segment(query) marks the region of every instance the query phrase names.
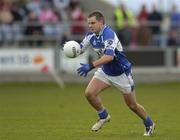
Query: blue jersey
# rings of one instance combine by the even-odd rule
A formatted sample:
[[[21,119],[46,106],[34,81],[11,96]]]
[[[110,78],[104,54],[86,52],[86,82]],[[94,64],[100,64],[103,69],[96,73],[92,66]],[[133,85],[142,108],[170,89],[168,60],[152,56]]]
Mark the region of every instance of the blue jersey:
[[[131,64],[128,60],[125,54],[124,54],[122,46],[115,32],[108,26],[107,27],[105,24],[103,28],[98,36],[94,33],[90,32],[86,34],[85,38],[83,40],[80,45],[83,53],[88,47],[92,47],[99,55],[109,55],[114,56],[114,59],[111,61],[103,65],[102,66],[102,70],[103,70],[105,74],[112,76],[117,76],[122,74],[123,73],[129,73],[131,70]]]

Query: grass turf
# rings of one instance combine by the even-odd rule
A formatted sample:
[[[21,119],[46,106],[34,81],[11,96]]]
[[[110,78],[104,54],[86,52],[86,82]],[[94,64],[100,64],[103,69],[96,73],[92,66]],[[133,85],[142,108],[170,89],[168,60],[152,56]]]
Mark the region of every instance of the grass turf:
[[[144,106],[156,123],[156,127],[155,134],[151,137],[143,137],[144,128],[141,120],[128,109],[125,105],[121,95],[117,89],[111,88],[101,93],[104,105],[106,106],[112,117],[111,122],[106,124],[99,132],[94,133],[90,131],[92,124],[96,121],[97,117],[96,113],[88,104],[83,94],[86,85],[82,84],[70,84],[63,90],[53,83],[13,83],[9,84],[0,84],[0,140],[140,140],[144,139],[161,140],[172,140],[179,139],[180,135],[180,109],[179,111],[180,103],[180,83],[143,84],[138,84],[136,88],[138,102]]]

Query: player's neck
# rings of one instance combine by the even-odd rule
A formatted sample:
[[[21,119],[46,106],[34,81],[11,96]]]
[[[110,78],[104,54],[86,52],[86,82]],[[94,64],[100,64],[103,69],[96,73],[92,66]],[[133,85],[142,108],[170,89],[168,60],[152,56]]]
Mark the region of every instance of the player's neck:
[[[105,25],[101,26],[99,31],[94,34],[96,34],[96,38],[97,36],[98,38],[101,33],[104,27],[104,26]]]
[[[96,33],[96,37],[99,37],[99,33]]]

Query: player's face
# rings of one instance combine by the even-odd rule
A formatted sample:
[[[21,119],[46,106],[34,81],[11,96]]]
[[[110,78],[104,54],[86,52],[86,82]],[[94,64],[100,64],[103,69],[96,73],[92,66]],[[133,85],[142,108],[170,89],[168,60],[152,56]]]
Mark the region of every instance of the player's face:
[[[100,21],[96,20],[96,17],[94,16],[89,18],[88,19],[88,26],[91,32],[93,32],[97,34],[99,34],[99,33],[101,30],[103,26],[103,25],[102,21]]]

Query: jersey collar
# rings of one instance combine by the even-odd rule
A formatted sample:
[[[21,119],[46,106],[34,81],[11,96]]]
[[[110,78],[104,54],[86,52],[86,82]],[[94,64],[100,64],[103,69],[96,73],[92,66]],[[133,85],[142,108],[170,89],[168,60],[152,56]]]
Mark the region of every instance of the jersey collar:
[[[98,38],[102,35],[104,30],[107,26],[108,25],[104,25],[100,32],[99,33],[98,37],[95,33],[93,34],[97,37],[95,38]]]
[[[102,34],[104,30],[107,26],[108,25],[104,25],[99,34],[99,35],[103,35]]]

